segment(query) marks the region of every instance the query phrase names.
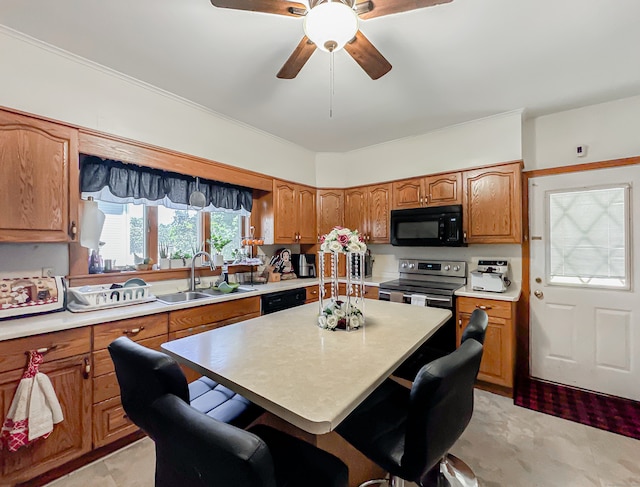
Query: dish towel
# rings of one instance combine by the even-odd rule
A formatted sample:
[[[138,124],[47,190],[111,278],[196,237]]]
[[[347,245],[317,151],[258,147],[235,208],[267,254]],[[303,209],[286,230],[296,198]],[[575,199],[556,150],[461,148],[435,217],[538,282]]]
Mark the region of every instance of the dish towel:
[[[9,451],[13,452],[39,438],[47,438],[53,430],[53,426],[63,420],[63,413],[50,380],[45,374],[39,372],[39,367],[43,360],[43,354],[37,351],[30,351],[28,366],[19,384],[1,430],[0,435],[0,447],[6,446]]]
[[[416,294],[412,294],[411,296],[411,300],[410,304],[420,306],[426,306],[426,295]]]

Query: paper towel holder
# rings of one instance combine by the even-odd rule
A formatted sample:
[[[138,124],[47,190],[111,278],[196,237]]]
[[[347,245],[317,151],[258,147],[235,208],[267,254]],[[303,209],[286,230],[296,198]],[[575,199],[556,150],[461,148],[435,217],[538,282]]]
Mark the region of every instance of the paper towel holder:
[[[83,209],[80,224],[80,245],[87,248],[97,250],[99,249],[100,239],[105,219],[105,215],[98,207],[98,203],[94,200],[93,196],[89,196],[87,200],[83,200]]]

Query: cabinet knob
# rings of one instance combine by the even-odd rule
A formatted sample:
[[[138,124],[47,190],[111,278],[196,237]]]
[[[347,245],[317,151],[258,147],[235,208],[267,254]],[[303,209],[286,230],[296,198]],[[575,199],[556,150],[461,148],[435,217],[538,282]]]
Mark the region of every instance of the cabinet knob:
[[[84,379],[89,379],[91,370],[91,366],[90,361],[88,357],[85,357],[84,360],[84,369],[83,373]]]
[[[483,305],[476,305],[476,308],[483,310],[489,310],[493,308],[491,306]]]
[[[146,328],[143,326],[140,327],[131,329],[132,330],[123,330],[123,334],[126,335],[131,335],[131,336],[139,334],[139,333]]]
[[[70,226],[69,233],[73,241],[74,240],[76,239],[78,230],[77,229],[77,225],[75,221],[72,221]]]

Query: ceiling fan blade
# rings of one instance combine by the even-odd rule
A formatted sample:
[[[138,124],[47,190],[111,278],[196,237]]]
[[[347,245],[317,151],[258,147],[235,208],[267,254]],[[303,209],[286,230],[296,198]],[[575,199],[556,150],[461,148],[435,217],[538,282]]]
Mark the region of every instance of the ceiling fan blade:
[[[243,10],[298,17],[306,14],[307,8],[303,3],[290,2],[286,0],[210,0],[213,6],[220,8]]]
[[[316,45],[309,40],[305,35],[277,74],[277,78],[284,79],[294,79],[311,56],[316,49]]]
[[[358,3],[355,8],[361,19],[366,19],[403,12],[412,10],[419,9],[452,2],[454,0],[370,0]]]
[[[344,46],[344,48],[372,79],[376,80],[391,70],[392,66],[386,59],[360,31],[358,31],[355,38]]]

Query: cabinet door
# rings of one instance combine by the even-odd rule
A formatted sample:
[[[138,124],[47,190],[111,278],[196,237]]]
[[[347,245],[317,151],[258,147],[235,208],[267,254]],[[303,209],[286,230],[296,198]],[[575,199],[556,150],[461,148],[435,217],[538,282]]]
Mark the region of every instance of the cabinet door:
[[[281,181],[274,180],[274,188],[273,192],[274,204],[274,237],[275,243],[284,243],[282,244],[296,243],[298,202],[296,199],[296,185]]]
[[[30,479],[82,455],[91,449],[91,379],[85,376],[85,368],[89,363],[89,355],[85,354],[49,362],[45,361],[40,368],[50,379],[62,409],[64,420],[55,426],[51,435],[46,439],[37,440],[28,447],[24,447],[13,453],[4,450],[0,451],[1,465],[1,481],[9,484]],[[8,410],[23,371],[20,369],[0,374],[0,404],[4,417]]]
[[[462,204],[462,172],[425,177],[423,180],[425,195],[425,204],[429,206],[438,206]]]
[[[298,186],[296,195],[298,203],[297,214],[297,232],[299,236],[297,242],[304,244],[316,244],[318,238],[316,230],[316,189],[304,186]]]
[[[511,341],[510,322],[503,319],[490,317],[485,337],[485,341],[483,347],[483,354],[478,379],[486,382],[511,388],[513,385],[513,374],[512,369],[513,365]],[[458,316],[457,341],[459,346],[462,333],[468,324],[471,315],[461,312]]]
[[[465,230],[467,243],[521,243],[522,239],[521,218],[522,218],[521,165],[517,163],[493,168],[468,171],[464,172],[464,190],[463,223]]]
[[[367,243],[390,243],[390,215],[391,193],[391,184],[382,184],[368,187],[368,221]]]
[[[368,228],[366,227],[367,203],[367,188],[354,188],[345,191],[344,226],[352,230],[358,230],[363,237],[367,234]]]
[[[317,219],[318,235],[324,235],[330,232],[336,226],[342,226],[344,223],[344,190],[328,189],[330,190],[318,190],[317,195]]]
[[[7,112],[0,111],[0,209],[0,242],[63,242],[74,240],[77,232],[78,164],[77,130],[68,127]]]
[[[423,187],[423,178],[415,178],[401,181],[397,181],[393,183],[393,209],[402,209],[419,207],[423,205],[423,196],[424,192]]]

